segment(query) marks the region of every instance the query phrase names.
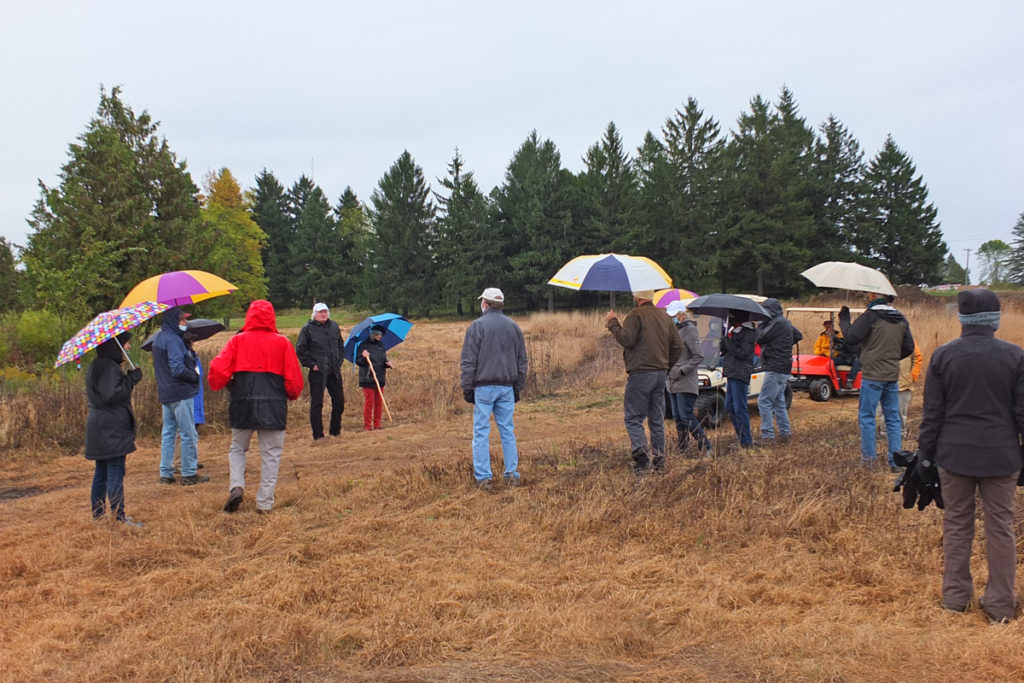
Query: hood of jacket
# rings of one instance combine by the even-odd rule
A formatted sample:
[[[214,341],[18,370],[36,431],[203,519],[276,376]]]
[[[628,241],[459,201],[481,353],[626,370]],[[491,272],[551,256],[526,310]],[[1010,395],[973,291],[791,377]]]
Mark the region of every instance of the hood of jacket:
[[[772,320],[783,316],[783,310],[779,301],[774,298],[768,298],[760,304],[770,316]]]
[[[118,345],[118,340],[122,344],[126,343],[132,336],[130,332],[123,332],[117,336],[116,340],[112,338],[105,341],[96,347],[97,356],[113,360],[120,363],[124,361],[125,357],[122,351],[122,347]]]
[[[168,331],[180,337],[183,337],[183,332],[177,328],[184,312],[182,308],[177,305],[166,310],[162,315],[162,330]]]
[[[266,330],[277,333],[276,322],[276,315],[272,303],[266,300],[254,300],[250,304],[246,313],[245,322],[241,331]]]
[[[903,313],[889,305],[885,304],[883,305],[875,305],[870,307],[869,311],[873,312],[880,318],[888,322],[898,323],[904,319]]]

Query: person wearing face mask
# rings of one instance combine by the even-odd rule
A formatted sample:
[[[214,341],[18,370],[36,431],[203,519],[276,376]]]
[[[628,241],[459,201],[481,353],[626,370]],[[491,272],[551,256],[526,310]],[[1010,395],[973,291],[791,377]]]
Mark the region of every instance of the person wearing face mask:
[[[162,328],[153,343],[153,361],[159,401],[162,405],[163,428],[161,438],[160,483],[175,484],[173,464],[176,441],[180,434],[181,485],[190,485],[208,482],[210,477],[197,475],[198,455],[198,438],[195,423],[193,398],[198,394],[200,378],[195,362],[184,341],[187,314],[180,307],[174,306],[162,314]]]
[[[503,479],[507,487],[518,487],[521,482],[518,467],[518,455],[513,419],[514,405],[520,398],[526,382],[528,363],[523,333],[517,324],[503,313],[504,295],[499,288],[490,287],[485,289],[480,297],[482,315],[470,325],[465,335],[460,362],[460,383],[465,401],[474,405],[472,453],[474,477],[480,490],[492,491],[492,475],[489,444],[490,422],[492,413],[500,434],[504,464]]]

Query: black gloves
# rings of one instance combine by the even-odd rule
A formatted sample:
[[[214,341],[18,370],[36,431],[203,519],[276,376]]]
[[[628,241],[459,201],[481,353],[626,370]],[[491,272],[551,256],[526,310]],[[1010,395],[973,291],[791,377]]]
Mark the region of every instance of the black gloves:
[[[850,313],[849,307],[844,305],[840,309],[838,315],[839,319],[845,318],[849,319]]]
[[[514,402],[519,402],[521,394],[521,393],[518,389],[514,388],[513,387],[514,397]]]
[[[908,509],[914,506],[915,500],[919,510],[923,510],[933,501],[939,509],[944,509],[944,503],[941,493],[941,486],[937,469],[933,462],[921,458],[917,452],[900,451],[893,454],[895,463],[906,468],[896,481],[893,490],[898,492],[902,487],[903,493],[903,507]]]
[[[464,389],[463,394],[464,400],[468,403],[472,404],[475,403],[475,389]]]
[[[126,373],[129,380],[133,386],[137,384],[141,379],[142,377],[142,371],[140,368],[136,367]]]

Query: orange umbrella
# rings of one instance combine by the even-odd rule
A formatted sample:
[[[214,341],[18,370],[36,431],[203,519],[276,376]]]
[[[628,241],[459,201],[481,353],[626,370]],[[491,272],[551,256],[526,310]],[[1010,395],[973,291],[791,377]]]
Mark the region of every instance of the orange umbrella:
[[[119,305],[122,308],[146,301],[152,301],[173,306],[192,304],[208,299],[229,294],[237,290],[236,286],[221,278],[208,272],[199,270],[186,270],[164,273],[147,279],[135,286]]]

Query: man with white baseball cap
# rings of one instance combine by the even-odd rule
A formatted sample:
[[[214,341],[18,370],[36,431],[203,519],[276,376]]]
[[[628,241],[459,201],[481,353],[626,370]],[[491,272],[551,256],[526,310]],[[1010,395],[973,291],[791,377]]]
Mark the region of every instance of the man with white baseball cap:
[[[500,435],[504,464],[503,479],[507,487],[519,487],[518,456],[513,417],[514,403],[518,401],[525,386],[528,366],[524,336],[518,325],[503,313],[504,295],[500,289],[488,286],[480,296],[482,315],[469,326],[464,339],[460,360],[461,375],[460,382],[465,400],[474,405],[474,424],[472,448],[474,477],[480,490],[492,491],[492,475],[489,444],[490,420],[492,413]]]
[[[307,368],[310,397],[310,421],[314,442],[324,438],[322,414],[323,410],[323,396],[325,387],[331,399],[331,409],[328,433],[332,436],[339,436],[344,408],[344,396],[340,370],[344,355],[343,341],[339,326],[329,318],[330,312],[326,303],[318,302],[313,307],[310,321],[301,328],[296,345],[296,352],[301,365]]]

